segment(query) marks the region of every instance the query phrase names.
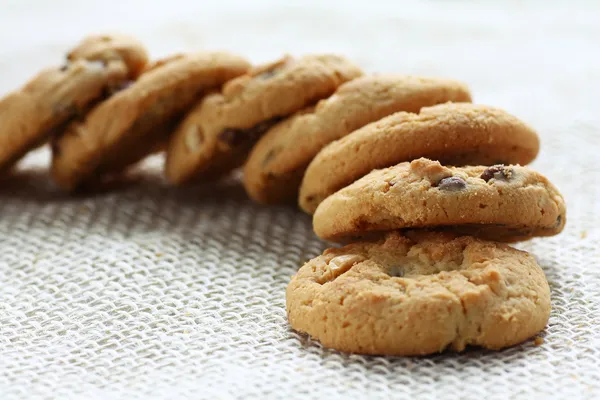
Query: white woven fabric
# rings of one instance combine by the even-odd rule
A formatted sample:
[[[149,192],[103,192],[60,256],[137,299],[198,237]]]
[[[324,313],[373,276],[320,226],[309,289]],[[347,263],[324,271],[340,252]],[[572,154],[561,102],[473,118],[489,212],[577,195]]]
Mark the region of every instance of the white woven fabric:
[[[44,150],[30,155],[23,164],[23,172],[0,188],[0,399],[77,398],[169,399],[174,398],[391,398],[600,398],[600,183],[600,68],[600,6],[598,2],[489,2],[430,2],[397,4],[393,2],[261,2],[251,6],[243,2],[126,1],[102,2],[3,0],[0,13],[0,92],[15,88],[44,65],[61,62],[63,52],[86,33],[114,28],[141,36],[156,57],[180,50],[219,48],[240,52],[260,63],[287,53],[336,51],[351,57],[370,71],[415,73],[453,77],[470,83],[477,102],[503,107],[539,129],[543,150],[533,166],[547,175],[563,192],[568,204],[568,226],[561,236],[531,241],[519,246],[536,254],[551,284],[553,311],[541,347],[528,343],[500,352],[473,351],[420,358],[353,357],[325,349],[287,326],[284,305],[285,286],[296,269],[327,246],[312,234],[310,217],[288,207],[260,207],[247,200],[238,182],[176,191],[164,185],[150,163],[145,179],[123,190],[86,198],[67,198],[55,192],[45,171],[49,154]]]

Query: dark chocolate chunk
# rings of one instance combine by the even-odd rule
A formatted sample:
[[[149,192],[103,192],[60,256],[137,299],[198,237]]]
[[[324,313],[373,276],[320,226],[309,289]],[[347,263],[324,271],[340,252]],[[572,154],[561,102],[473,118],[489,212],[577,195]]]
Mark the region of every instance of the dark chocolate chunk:
[[[488,182],[492,179],[501,180],[509,180],[512,175],[512,169],[508,168],[503,165],[495,165],[485,169],[483,173],[481,174],[480,178]]]
[[[437,186],[440,190],[451,191],[459,191],[465,189],[467,184],[466,184],[465,180],[459,177],[455,176],[444,178],[439,181]]]
[[[66,72],[67,71],[69,67],[69,63],[68,62],[64,64],[58,69],[62,72]]]
[[[252,144],[258,140],[265,132],[282,119],[281,117],[277,117],[264,121],[263,121],[248,129],[227,128],[220,132],[219,139],[233,147],[239,146],[243,144]]]
[[[559,215],[556,220],[555,225],[555,227],[559,227],[561,225],[562,221],[562,215]]]

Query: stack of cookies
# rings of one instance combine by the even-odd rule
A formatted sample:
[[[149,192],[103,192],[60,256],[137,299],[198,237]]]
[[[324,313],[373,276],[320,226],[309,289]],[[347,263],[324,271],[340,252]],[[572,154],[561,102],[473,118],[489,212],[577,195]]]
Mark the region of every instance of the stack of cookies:
[[[473,104],[468,86],[455,80],[394,74],[368,76],[354,63],[338,55],[318,54],[287,58],[254,68],[241,56],[220,52],[180,54],[150,63],[146,49],[136,39],[115,35],[89,36],[68,53],[65,66],[45,69],[22,88],[0,100],[0,172],[8,171],[29,151],[49,141],[52,148],[51,176],[60,188],[72,192],[121,175],[151,153],[166,152],[165,176],[174,185],[218,179],[243,166],[245,188],[252,199],[263,204],[297,203],[306,213],[313,214],[314,232],[323,239],[351,245],[329,249],[303,266],[288,284],[287,310],[291,326],[338,350],[369,354],[422,355],[449,349],[460,351],[470,344],[497,350],[523,341],[545,328],[550,312],[549,287],[543,272],[530,254],[502,244],[561,233],[566,221],[565,204],[559,192],[544,176],[524,166],[537,158],[540,138],[531,127],[499,108]]]

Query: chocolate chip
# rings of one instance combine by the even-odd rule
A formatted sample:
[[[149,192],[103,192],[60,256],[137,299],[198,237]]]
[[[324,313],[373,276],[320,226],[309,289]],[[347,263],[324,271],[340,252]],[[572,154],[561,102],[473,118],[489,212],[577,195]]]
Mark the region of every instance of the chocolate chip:
[[[459,191],[465,189],[467,184],[466,184],[465,180],[459,177],[455,176],[444,178],[439,181],[437,186],[440,190],[451,191]]]
[[[485,169],[483,173],[481,174],[480,178],[488,182],[492,179],[507,181],[511,177],[512,173],[512,169],[507,168],[503,165],[495,165]]]
[[[68,70],[69,66],[69,64],[67,63],[64,64],[58,69],[62,72],[64,72]]]
[[[562,215],[559,215],[556,220],[555,225],[555,227],[559,227],[561,225],[562,221]]]
[[[219,135],[219,140],[224,142],[233,147],[239,146],[243,144],[252,144],[262,136],[265,132],[282,119],[281,117],[276,117],[268,120],[263,121],[248,129],[226,128]]]

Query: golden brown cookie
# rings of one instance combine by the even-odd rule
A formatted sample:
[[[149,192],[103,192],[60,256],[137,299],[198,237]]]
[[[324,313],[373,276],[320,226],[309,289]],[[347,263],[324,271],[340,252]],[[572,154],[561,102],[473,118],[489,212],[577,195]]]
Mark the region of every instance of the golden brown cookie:
[[[292,279],[287,289],[286,303],[289,322],[294,329],[307,333],[325,346],[346,352],[379,355],[415,356],[441,352],[447,349],[462,351],[469,345],[497,350],[523,342],[543,329],[547,324],[551,307],[549,286],[542,271],[532,255],[499,243],[480,240],[468,236],[456,237],[447,234],[408,232],[405,237],[398,233],[390,233],[382,240],[375,242],[358,242],[342,248],[330,249],[304,265]]]
[[[361,75],[362,71],[352,63],[342,57],[334,55],[309,55],[296,59],[291,57],[287,57],[277,62],[259,67],[225,85],[222,92],[210,95],[188,115],[171,139],[166,162],[166,176],[173,184],[180,184],[196,179],[218,177],[242,165],[254,143],[271,127],[277,122],[295,112],[331,95],[339,85]]]
[[[319,237],[329,240],[344,240],[371,232],[413,228],[425,228],[446,229],[491,240],[506,241],[520,241],[536,236],[551,236],[561,232],[566,222],[566,207],[562,196],[547,178],[529,168],[515,165],[473,166],[460,168],[444,167],[438,162],[422,158],[389,168],[374,171],[330,196],[319,205],[313,217],[314,230]]]
[[[319,203],[333,193],[377,168],[383,168],[422,157],[438,160],[447,165],[490,165],[500,163],[526,165],[536,158],[539,148],[539,138],[535,131],[517,118],[498,108],[467,103],[450,103],[423,108],[419,114],[400,112],[368,125],[327,146],[316,156],[307,169],[300,188],[299,203],[302,209],[313,214]]]
[[[471,96],[467,86],[454,80],[401,75],[374,75],[359,78],[341,85],[331,97],[320,101],[314,109],[306,110],[280,123],[268,131],[258,142],[253,149],[244,168],[244,184],[249,195],[258,202],[268,204],[297,201],[298,189],[307,166],[323,147],[332,142],[367,124],[399,111],[418,112],[423,107],[448,102],[471,102]]]
[[[0,101],[0,173],[7,171],[28,152],[45,143],[51,135],[60,133],[69,121],[86,113],[90,106],[106,97],[126,83],[139,67],[144,65],[147,60],[145,48],[133,39],[128,42],[119,42],[118,47],[111,47],[115,42],[107,41],[102,48],[91,52],[83,51],[89,48],[90,39],[86,38],[69,54],[67,63],[61,67],[44,69],[20,89],[9,94]],[[136,54],[136,57],[126,58],[126,54]]]
[[[62,135],[53,141],[52,175],[56,183],[65,190],[73,190],[87,181],[121,171],[141,160],[164,142],[175,128],[184,113],[207,92],[217,89],[225,82],[246,72],[249,67],[248,62],[239,56],[220,52],[203,52],[169,57],[167,62],[157,62],[128,87],[122,90],[97,106],[83,120],[72,123]]]

